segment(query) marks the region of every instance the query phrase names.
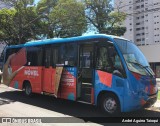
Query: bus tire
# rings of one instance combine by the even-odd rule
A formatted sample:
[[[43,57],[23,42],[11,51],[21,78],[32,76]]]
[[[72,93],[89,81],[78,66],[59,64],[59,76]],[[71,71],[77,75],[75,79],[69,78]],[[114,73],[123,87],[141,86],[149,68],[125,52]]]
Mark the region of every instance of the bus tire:
[[[100,100],[100,107],[102,111],[108,114],[112,115],[116,115],[120,113],[120,104],[118,99],[117,96],[113,95],[115,94],[110,93],[106,93],[104,94],[103,94]]]
[[[24,88],[24,92],[26,96],[31,96],[32,94],[32,88],[30,82],[25,82]]]

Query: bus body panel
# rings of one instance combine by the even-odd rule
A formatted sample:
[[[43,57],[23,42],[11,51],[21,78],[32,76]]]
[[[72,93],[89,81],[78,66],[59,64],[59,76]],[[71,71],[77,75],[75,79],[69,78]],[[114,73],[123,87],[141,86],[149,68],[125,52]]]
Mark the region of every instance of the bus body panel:
[[[32,87],[32,91],[36,93],[41,93],[42,91],[42,83],[41,79],[42,75],[41,77],[42,73],[42,67],[35,67],[25,66],[15,77],[10,85],[10,86],[15,88],[17,89],[21,89],[21,90],[23,89],[23,85],[24,81],[29,81]],[[12,67],[12,70],[13,72],[19,68],[17,66],[13,66],[15,67]]]
[[[75,101],[76,99],[76,92],[77,76],[77,68],[75,67],[64,67],[63,69],[62,78],[61,76],[60,91],[59,89],[60,93],[60,98],[71,100]]]
[[[42,78],[42,91],[49,93],[52,93],[53,94],[55,90],[54,91],[55,87],[55,81],[56,69],[51,67],[47,68],[43,67],[42,70],[42,76],[41,74]]]
[[[124,92],[124,91],[126,80],[121,78],[109,73],[103,71],[97,70],[96,69],[95,76],[95,85],[94,89],[95,91],[95,103],[97,106],[98,99],[97,99],[99,94],[104,91],[107,92],[111,92],[115,94],[118,98],[121,106],[121,111],[125,111],[123,110],[125,109],[123,105],[124,99],[123,100]]]
[[[130,85],[128,91],[130,91],[130,93],[129,93],[125,96],[129,98],[126,98],[126,102],[129,101],[133,101],[132,104],[128,105],[128,108],[126,105],[126,109],[127,107],[129,111],[138,109],[143,107],[147,107],[147,105],[150,106],[155,103],[155,102],[157,99],[157,95],[158,91],[156,85],[156,80],[153,76],[153,78],[148,76],[143,76],[136,73],[133,73],[129,71],[128,75],[129,84]]]
[[[156,81],[154,77],[145,76],[135,73],[131,72],[128,68],[124,58],[118,46],[114,41],[113,37],[109,36],[101,35],[96,35],[92,36],[86,37],[81,37],[65,39],[53,40],[39,41],[34,43],[32,42],[22,45],[7,47],[10,48],[20,48],[40,45],[49,44],[53,44],[53,46],[57,44],[63,44],[69,42],[78,42],[84,40],[95,39],[100,38],[107,39],[111,41],[116,49],[121,60],[125,73],[126,71],[126,76],[120,77],[108,72],[100,70],[96,70],[96,68],[92,68],[92,76],[91,99],[90,103],[97,105],[98,99],[99,94],[104,91],[114,93],[118,98],[120,103],[121,111],[126,112],[136,110],[141,108],[147,104],[153,104],[157,99],[157,93],[158,91],[156,87]],[[56,68],[50,65],[49,68],[45,68],[45,66],[25,66],[16,76],[11,83],[10,86],[19,89],[23,89],[23,85],[24,81],[29,81],[32,87],[32,92],[39,93],[43,92],[47,92],[53,94],[55,94]],[[80,88],[78,88],[79,84],[78,77],[79,79],[78,70],[78,65],[71,67],[64,64],[59,87],[57,98],[61,98],[76,101],[78,97],[82,92],[78,92]],[[18,70],[18,66],[13,66],[12,71]]]

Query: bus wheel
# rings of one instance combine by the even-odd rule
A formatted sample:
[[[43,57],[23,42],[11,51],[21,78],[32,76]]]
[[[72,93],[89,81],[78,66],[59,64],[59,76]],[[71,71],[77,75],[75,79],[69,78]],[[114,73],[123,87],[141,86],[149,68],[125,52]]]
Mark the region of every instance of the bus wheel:
[[[101,97],[100,106],[102,110],[103,111],[111,115],[114,115],[120,113],[120,106],[118,98],[114,95],[112,94],[105,94]]]
[[[32,92],[31,84],[28,82],[27,82],[24,87],[24,92],[26,96],[31,96]]]

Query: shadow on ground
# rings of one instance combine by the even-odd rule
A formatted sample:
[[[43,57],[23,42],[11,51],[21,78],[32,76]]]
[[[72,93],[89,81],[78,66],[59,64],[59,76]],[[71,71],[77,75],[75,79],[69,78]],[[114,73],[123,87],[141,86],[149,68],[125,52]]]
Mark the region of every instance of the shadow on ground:
[[[10,91],[1,93],[0,94],[0,105],[9,104],[16,101],[21,102],[27,104],[33,105],[39,107],[53,111],[67,115],[76,117],[84,120],[85,117],[96,117],[101,118],[108,117],[110,116],[106,114],[101,112],[97,107],[90,105],[74,102],[66,100],[58,99],[48,96],[43,95],[35,94],[30,98],[31,97],[27,97],[20,91]],[[160,112],[152,110],[148,110],[144,109],[146,110],[141,110],[133,112],[127,113],[122,113],[119,115],[116,116],[119,117],[160,117]],[[89,121],[97,123],[96,118],[85,118],[88,119],[84,121]],[[2,102],[4,103],[1,104],[1,101]]]

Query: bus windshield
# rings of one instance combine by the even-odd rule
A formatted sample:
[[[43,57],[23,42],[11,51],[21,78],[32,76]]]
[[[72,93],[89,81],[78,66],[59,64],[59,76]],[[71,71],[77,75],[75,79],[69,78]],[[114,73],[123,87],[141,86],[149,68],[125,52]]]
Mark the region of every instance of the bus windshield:
[[[121,39],[115,39],[116,44],[117,44],[120,49],[121,53],[122,53],[127,65],[129,70],[136,73],[143,75],[154,75],[154,74],[149,65],[144,55],[143,54],[135,44],[129,41]]]

